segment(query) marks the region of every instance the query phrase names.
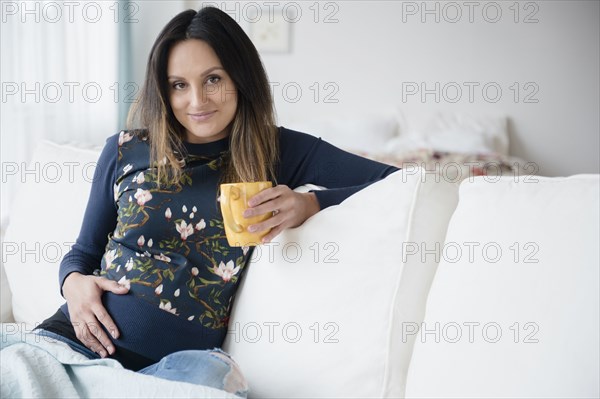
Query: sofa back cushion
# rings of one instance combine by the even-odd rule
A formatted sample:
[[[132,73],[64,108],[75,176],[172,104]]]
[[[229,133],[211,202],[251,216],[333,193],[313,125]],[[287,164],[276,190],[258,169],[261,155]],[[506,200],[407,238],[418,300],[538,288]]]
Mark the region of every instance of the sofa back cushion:
[[[35,325],[53,314],[64,301],[60,293],[58,283],[58,268],[63,257],[70,249],[78,234],[89,195],[99,150],[88,150],[69,145],[60,145],[44,140],[35,149],[31,162],[18,171],[19,182],[15,198],[11,207],[11,213],[3,244],[3,259],[5,271],[12,295],[12,311],[15,321]]]
[[[493,179],[481,177],[461,184],[459,205],[450,222],[445,244],[441,251],[441,261],[430,291],[425,318],[418,333],[407,382],[406,397],[599,397],[599,302],[599,176],[580,175],[567,178],[530,177]]]
[[[442,181],[437,183],[434,175],[421,173],[420,168],[399,171],[353,195],[342,203],[319,212],[299,227],[285,231],[271,243],[256,248],[236,299],[224,348],[232,354],[249,380],[251,397],[400,397],[403,393],[413,340],[401,341],[401,328],[405,322],[419,323],[423,318],[425,301],[437,264],[432,256],[426,259],[407,255],[423,244],[429,248],[443,242],[448,222],[457,202],[457,185]]]

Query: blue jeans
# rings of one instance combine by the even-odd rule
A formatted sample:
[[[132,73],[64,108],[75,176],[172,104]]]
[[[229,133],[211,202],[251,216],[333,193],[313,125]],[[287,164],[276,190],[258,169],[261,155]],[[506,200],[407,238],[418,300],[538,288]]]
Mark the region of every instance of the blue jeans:
[[[143,374],[174,381],[178,381],[211,387],[223,390],[245,398],[248,391],[248,385],[239,367],[229,355],[220,349],[216,348],[211,350],[186,350],[173,353],[166,356],[156,363],[138,371]],[[85,356],[89,359],[100,359],[99,355],[83,345],[50,331],[40,329],[35,332],[40,335],[66,343],[75,351]]]

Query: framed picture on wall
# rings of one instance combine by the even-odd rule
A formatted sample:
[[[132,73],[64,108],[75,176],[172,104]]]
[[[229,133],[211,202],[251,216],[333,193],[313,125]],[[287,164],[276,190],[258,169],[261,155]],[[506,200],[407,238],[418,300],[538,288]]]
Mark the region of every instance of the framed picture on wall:
[[[269,15],[269,10],[265,9],[262,13],[262,16],[255,21],[249,22],[249,35],[254,44],[259,52],[264,53],[287,53],[291,52],[291,23],[286,21],[280,10]]]

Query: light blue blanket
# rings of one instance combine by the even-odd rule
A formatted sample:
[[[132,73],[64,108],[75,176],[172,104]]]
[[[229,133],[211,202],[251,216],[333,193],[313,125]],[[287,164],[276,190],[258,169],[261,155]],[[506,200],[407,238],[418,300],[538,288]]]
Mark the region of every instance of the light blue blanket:
[[[26,331],[25,325],[13,323],[3,323],[0,337],[0,398],[75,398],[79,397],[100,398],[147,398],[151,397],[172,398],[238,398],[234,395],[217,389],[187,383],[170,381],[138,373],[125,369],[115,359],[99,359],[91,360],[72,350],[64,343]]]

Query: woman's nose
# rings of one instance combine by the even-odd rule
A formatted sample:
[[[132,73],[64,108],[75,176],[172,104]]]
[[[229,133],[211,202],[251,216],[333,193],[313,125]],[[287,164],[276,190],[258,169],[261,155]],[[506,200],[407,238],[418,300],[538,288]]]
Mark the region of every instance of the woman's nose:
[[[191,89],[191,97],[190,101],[192,106],[197,106],[205,104],[208,100],[208,93],[201,87],[196,87]]]

